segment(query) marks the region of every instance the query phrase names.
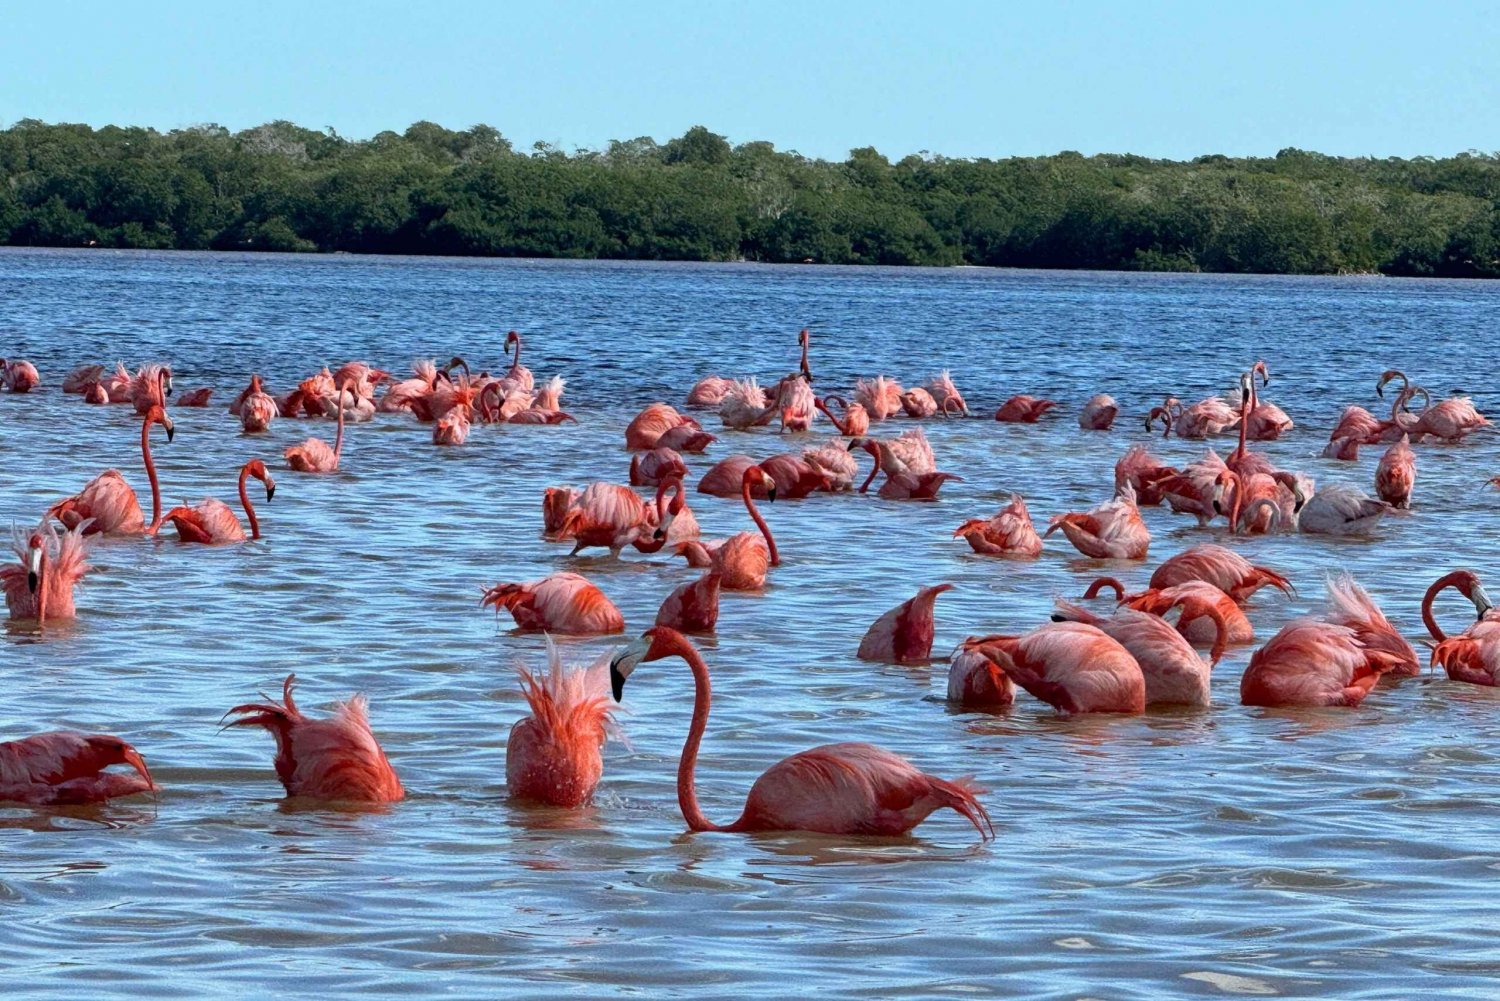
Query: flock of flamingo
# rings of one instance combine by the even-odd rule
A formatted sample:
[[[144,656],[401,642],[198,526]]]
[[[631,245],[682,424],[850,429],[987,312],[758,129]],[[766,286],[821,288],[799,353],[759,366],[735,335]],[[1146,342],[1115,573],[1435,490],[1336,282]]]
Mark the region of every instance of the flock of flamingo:
[[[802,330],[800,368],[764,388],[754,379],[702,378],[686,396],[686,407],[716,411],[727,433],[778,424],[786,434],[810,433],[821,418],[835,433],[800,450],[757,460],[741,453],[724,457],[696,482],[696,493],[741,501],[754,528],[722,540],[703,540],[688,499],[686,454],[700,454],[720,439],[666,402],[648,405],[624,429],[629,482],[547,488],[541,502],[543,538],[584,548],[675,554],[700,571],[664,598],[653,626],[611,658],[589,667],[565,667],[549,638],[546,670],[517,669],[531,713],[513,726],[507,746],[507,785],[516,799],[569,808],[587,805],[603,775],[603,751],[626,680],[641,663],[678,657],[696,682],[692,718],[678,773],[678,804],[692,831],[800,830],[844,835],[906,833],[939,808],[952,807],[988,839],[994,829],[971,778],[944,780],[871,743],[836,743],[806,750],[776,763],[753,783],[740,818],[722,827],[704,817],[693,778],[711,702],[709,666],[688,636],[715,630],[721,591],[759,591],[783,558],[757,500],[784,502],[821,492],[869,492],[890,501],[934,501],[952,474],[940,471],[920,424],[884,437],[871,432],[891,421],[969,418],[969,406],[947,372],[909,390],[884,375],[859,381],[849,399],[815,394],[808,331]],[[1377,396],[1396,384],[1388,420],[1349,405],[1333,429],[1324,456],[1354,461],[1360,446],[1386,446],[1375,473],[1375,497],[1348,483],[1318,485],[1302,472],[1278,469],[1249,443],[1279,438],[1294,422],[1259,393],[1271,380],[1263,361],[1239,376],[1239,393],[1186,405],[1171,397],[1145,415],[1144,427],[1190,440],[1237,434],[1236,448],[1173,469],[1136,443],[1118,459],[1110,498],[1088,512],[1057,513],[1039,534],[1020,494],[991,517],[966,520],[952,532],[981,556],[1034,560],[1055,531],[1087,558],[1144,562],[1151,539],[1139,506],[1163,504],[1206,525],[1223,518],[1232,534],[1283,532],[1369,536],[1383,517],[1410,509],[1416,476],[1416,446],[1494,430],[1466,397],[1439,400],[1395,370],[1379,376]],[[1062,713],[1142,713],[1151,705],[1209,706],[1210,673],[1228,647],[1256,641],[1243,609],[1263,586],[1291,592],[1287,578],[1218,544],[1198,544],[1165,560],[1138,594],[1102,576],[1081,597],[1110,592],[1118,607],[1107,615],[1059,598],[1052,619],[1021,635],[970,636],[949,657],[948,698],[962,707],[988,711],[1013,704],[1017,687]],[[90,404],[130,404],[141,419],[140,449],[153,500],[149,522],[125,476],[112,468],[46,510],[33,530],[14,533],[18,563],[0,568],[10,618],[44,638],[47,623],[74,617],[74,588],[85,576],[90,535],[155,536],[170,526],[183,544],[235,544],[248,538],[236,512],[217,498],[164,511],[151,446],[153,426],[173,440],[171,369],[155,363],[136,370],[87,365],[65,377],[61,388]],[[431,426],[434,445],[461,446],[474,423],[554,424],[575,419],[561,409],[562,378],[539,385],[521,361],[521,337],[512,330],[504,342],[511,365],[502,376],[472,375],[466,362],[418,361],[406,380],[358,361],[318,373],[277,398],[256,374],[228,408],[250,436],[279,419],[335,419],[334,444],[314,438],[284,451],[286,466],[299,475],[338,471],[346,425],[401,411]],[[1420,674],[1419,656],[1357,582],[1346,574],[1330,579],[1325,612],[1290,622],[1254,652],[1240,683],[1241,702],[1253,706],[1357,706],[1382,681]],[[297,709],[290,675],[280,698],[231,707],[226,727],[264,727],[276,740],[275,770],[289,797],[379,803],[402,799],[403,787],[371,729],[362,696],[315,720]],[[0,744],[0,799],[35,804],[85,803],[157,789],[142,755],[117,736],[56,731]],[[1462,683],[1500,685],[1500,620],[1473,571],[1455,569],[1428,587],[1420,611],[1432,639],[1430,661]],[[606,595],[579,573],[555,573],[537,581],[498,583],[484,591],[480,604],[510,613],[519,628],[569,636],[622,633],[624,618]],[[953,585],[928,586],[872,624],[858,645],[859,658],[903,665],[932,659],[935,601]],[[1452,587],[1472,602],[1477,619],[1458,635],[1445,635],[1434,615],[1435,599]],[[251,540],[262,534],[246,484],[257,478],[270,502],[276,484],[262,459],[242,466],[237,488]],[[1080,433],[1108,432],[1120,411],[1115,399],[1098,394],[1078,414]],[[998,406],[997,421],[1034,424],[1058,404],[1018,395]],[[13,394],[42,385],[33,365],[0,359],[0,381]],[[208,406],[211,390],[179,394],[174,406]],[[857,488],[861,451],[873,466]]]

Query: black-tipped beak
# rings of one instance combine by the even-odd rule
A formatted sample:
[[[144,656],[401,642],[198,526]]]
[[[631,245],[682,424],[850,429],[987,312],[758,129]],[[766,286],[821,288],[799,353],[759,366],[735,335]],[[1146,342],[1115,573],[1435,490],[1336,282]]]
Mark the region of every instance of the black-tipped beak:
[[[618,662],[619,658],[611,661],[610,668],[610,678],[613,698],[618,703],[622,700],[623,690],[626,680],[625,675],[620,672],[618,668]]]
[[[276,487],[274,483],[266,485],[266,499],[268,503],[273,499]]]
[[[175,436],[175,429],[173,425],[165,425],[166,435],[169,443],[171,443]]]
[[[1067,621],[1066,617],[1059,613],[1053,613],[1050,617],[1051,621],[1056,622],[1063,622]]]
[[[1384,383],[1378,383],[1376,389],[1377,395],[1383,399],[1383,387]]]
[[[39,584],[39,575],[34,571],[28,571],[27,578],[27,584],[29,593],[34,594],[37,592]]]
[[[1215,513],[1221,515],[1224,513],[1221,505],[1219,500],[1213,500],[1213,506]]]
[[[653,534],[653,539],[656,541],[663,541],[666,537],[666,531],[662,528],[658,527]]]
[[[768,501],[773,502],[776,500],[777,491],[774,485],[767,488],[767,495]]]

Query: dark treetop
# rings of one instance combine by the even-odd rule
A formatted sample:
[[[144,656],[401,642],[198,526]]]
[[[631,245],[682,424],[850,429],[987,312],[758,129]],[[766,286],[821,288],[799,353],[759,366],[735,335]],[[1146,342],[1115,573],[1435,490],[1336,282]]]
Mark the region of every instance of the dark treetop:
[[[915,154],[893,164],[872,148],[854,149],[843,163],[814,160],[757,141],[737,146],[699,126],[662,145],[646,137],[570,153],[541,143],[524,154],[488,125],[455,132],[425,121],[360,142],[278,121],[234,134],[216,125],[174,131],[22,122],[0,133],[0,244],[27,245],[660,259],[1301,273],[1369,272],[1462,277],[1500,277],[1500,157],[1471,153],[1445,159],[1345,159],[1287,148],[1271,158],[1204,156],[1187,163],[1117,155],[965,160]]]

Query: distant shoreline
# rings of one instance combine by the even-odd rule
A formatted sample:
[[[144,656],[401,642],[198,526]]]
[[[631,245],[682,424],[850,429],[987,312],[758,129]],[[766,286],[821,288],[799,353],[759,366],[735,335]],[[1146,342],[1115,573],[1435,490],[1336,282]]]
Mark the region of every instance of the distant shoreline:
[[[570,153],[544,144],[522,153],[488,125],[455,132],[425,121],[360,142],[278,121],[237,133],[213,125],[164,133],[149,129],[22,122],[0,132],[0,245],[481,257],[952,267],[1239,274],[1500,278],[1500,158],[1485,154],[1409,159],[1336,158],[1290,148],[1264,158],[1201,157],[1183,162],[1113,154],[962,160],[923,155],[891,162],[872,148],[854,149],[843,163],[810,159],[760,141],[735,146],[701,126],[663,144],[646,137]]]

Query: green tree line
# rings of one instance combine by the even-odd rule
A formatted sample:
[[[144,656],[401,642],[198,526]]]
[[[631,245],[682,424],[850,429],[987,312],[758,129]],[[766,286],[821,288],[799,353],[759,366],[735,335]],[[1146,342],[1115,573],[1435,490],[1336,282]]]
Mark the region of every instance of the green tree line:
[[[357,141],[279,121],[236,133],[215,125],[178,130],[53,124],[28,119],[0,132],[0,244],[20,245],[695,260],[1299,273],[1381,272],[1398,275],[1500,277],[1500,156],[1474,152],[1447,158],[1339,158],[1289,148],[1269,158],[1198,157],[1188,163],[1120,155],[956,159],[923,154],[892,162],[873,148],[854,149],[842,163],[813,159],[757,141],[736,146],[701,126],[663,144],[644,137],[571,153],[543,143],[521,152],[489,125],[454,131],[426,121]]]

